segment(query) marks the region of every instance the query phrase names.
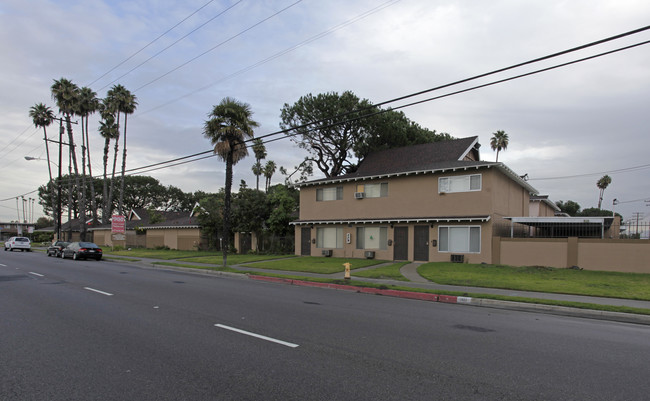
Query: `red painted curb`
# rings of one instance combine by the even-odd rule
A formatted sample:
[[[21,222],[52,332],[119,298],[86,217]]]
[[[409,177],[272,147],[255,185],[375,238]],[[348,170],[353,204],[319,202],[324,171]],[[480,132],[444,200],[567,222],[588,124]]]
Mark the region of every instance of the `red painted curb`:
[[[313,282],[280,278],[254,275],[249,275],[249,278],[256,280],[294,285],[342,290],[353,291],[370,294],[390,296],[395,297],[437,302],[456,303],[456,296],[447,296],[434,294],[395,290],[372,288],[338,284]]]

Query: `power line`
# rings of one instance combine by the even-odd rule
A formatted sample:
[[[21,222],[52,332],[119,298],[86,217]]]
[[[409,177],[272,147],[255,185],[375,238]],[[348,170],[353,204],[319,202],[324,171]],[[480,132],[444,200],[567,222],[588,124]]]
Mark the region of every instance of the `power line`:
[[[197,9],[190,14],[179,22],[173,26],[151,41],[143,47],[132,54],[124,60],[115,66],[93,81],[86,85],[89,87],[113,71],[118,68],[138,54],[170,32],[177,27],[211,3],[215,0],[210,0],[202,6]]]
[[[99,92],[124,77],[148,62],[154,58],[161,54],[187,37],[198,30],[222,15],[243,1],[243,0],[238,1],[207,21],[172,43],[144,61],[134,67],[125,73],[106,85],[99,89]]]
[[[185,62],[176,67],[160,76],[154,79],[135,89],[135,93],[136,92],[161,79],[189,64],[219,47],[227,43],[260,25],[285,11],[299,3],[304,0],[298,0],[293,3],[263,19],[225,40],[221,42],[209,49]]]

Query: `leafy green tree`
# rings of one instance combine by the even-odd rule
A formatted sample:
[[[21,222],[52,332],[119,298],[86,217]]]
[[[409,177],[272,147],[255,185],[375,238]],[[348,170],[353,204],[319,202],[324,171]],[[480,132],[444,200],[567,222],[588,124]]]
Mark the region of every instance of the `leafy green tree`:
[[[194,194],[197,195],[202,195],[198,202],[199,204],[198,210],[195,210],[195,214],[198,221],[202,228],[202,232],[207,238],[208,244],[214,244],[214,248],[218,250],[222,249],[222,245],[221,230],[223,226],[223,215],[225,192],[223,188],[216,194]]]
[[[599,194],[598,209],[601,209],[602,202],[605,189],[611,184],[612,180],[610,176],[606,175],[602,176],[597,182],[597,186],[600,190]]]
[[[270,232],[278,236],[287,236],[293,234],[293,228],[289,223],[298,218],[299,200],[299,191],[295,188],[280,184],[270,187],[267,197],[268,203],[270,210],[269,216],[267,220],[267,225]]]
[[[402,112],[374,107],[368,99],[359,99],[351,90],[340,94],[333,92],[316,95],[309,94],[302,97],[292,105],[285,104],[282,109],[280,126],[298,147],[308,150],[309,155],[298,168],[303,168],[314,164],[327,177],[334,177],[356,170],[358,161],[363,160],[368,153],[384,149],[443,140],[452,138],[447,134],[437,134],[410,121]]]
[[[260,125],[252,119],[252,112],[249,104],[238,101],[232,98],[225,97],[218,105],[214,106],[207,121],[205,121],[203,134],[214,146],[214,151],[226,164],[226,175],[223,217],[224,224],[223,231],[223,265],[227,266],[227,248],[229,243],[231,194],[232,184],[233,166],[247,155],[246,140],[253,137],[253,129]]]
[[[267,203],[267,197],[265,193],[256,189],[244,188],[240,188],[239,193],[233,194],[232,205],[232,209],[233,231],[259,233],[263,230],[265,222],[269,214],[269,209]]]
[[[35,223],[35,229],[41,229],[53,226],[55,223],[54,219],[43,216],[39,217]]]
[[[562,212],[567,214],[570,216],[577,216],[579,212],[581,207],[580,206],[577,202],[570,200],[569,200],[565,202],[563,201],[557,201],[556,204],[561,211]]]
[[[509,142],[508,134],[501,130],[494,133],[490,141],[490,145],[492,150],[496,150],[497,154],[496,155],[496,162],[498,162],[498,155],[501,150],[506,150]]]

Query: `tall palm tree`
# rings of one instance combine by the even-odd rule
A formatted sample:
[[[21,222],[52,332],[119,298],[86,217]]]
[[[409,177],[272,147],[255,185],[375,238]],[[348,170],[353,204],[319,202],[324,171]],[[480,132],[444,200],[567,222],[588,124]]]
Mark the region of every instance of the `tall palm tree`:
[[[601,208],[604,192],[607,187],[611,184],[612,180],[610,176],[606,175],[602,176],[597,182],[597,186],[600,190],[599,196],[598,209],[600,210]]]
[[[121,176],[120,194],[118,206],[119,213],[123,215],[124,185],[124,177],[126,168],[127,146],[126,148],[127,121],[128,115],[133,114],[135,111],[138,105],[136,96],[129,91],[124,89],[122,100],[120,103],[121,108],[117,111],[124,113],[123,147],[122,165]]]
[[[252,148],[255,155],[256,161],[252,169],[255,175],[257,180],[256,189],[259,190],[259,178],[263,173],[263,169],[261,164],[261,160],[265,158],[267,154],[266,149],[262,140],[258,138],[253,141]]]
[[[490,141],[491,149],[497,151],[496,158],[496,162],[498,162],[498,155],[501,150],[506,150],[509,142],[508,134],[501,130],[494,133]]]
[[[272,175],[275,173],[276,169],[276,165],[274,161],[270,160],[269,160],[264,167],[264,175],[266,179],[265,182],[265,189],[267,193],[269,189],[270,188]]]
[[[104,138],[103,169],[103,191],[102,220],[102,224],[108,224],[111,213],[111,204],[109,201],[109,195],[107,171],[108,169],[108,161],[110,150],[110,140],[115,139],[119,137],[119,128],[116,121],[115,114],[111,104],[105,98],[100,105],[101,122],[100,120],[99,133]]]
[[[56,102],[60,112],[64,117],[68,134],[69,147],[75,175],[75,183],[77,190],[78,199],[82,200],[79,204],[81,217],[85,221],[85,206],[81,194],[81,187],[79,177],[79,172],[74,141],[71,118],[76,112],[78,108],[79,92],[79,87],[71,81],[65,78],[55,80],[51,88],[52,97]],[[81,232],[82,240],[85,240],[86,228],[86,224],[81,224]]]
[[[252,112],[249,104],[226,97],[208,114],[209,119],[204,124],[203,135],[210,140],[214,147],[214,153],[226,163],[226,175],[223,217],[224,227],[222,248],[223,256],[223,265],[227,266],[227,250],[229,245],[231,193],[232,185],[233,166],[248,154],[245,139],[253,137],[253,129],[260,125],[252,119]]]
[[[46,147],[47,162],[51,192],[51,198],[54,202],[55,197],[54,192],[54,187],[50,161],[49,145],[48,141],[46,128],[50,125],[55,118],[55,115],[51,108],[42,103],[38,103],[30,108],[29,115],[32,119],[33,123],[35,127],[42,127],[44,131],[44,139]],[[55,227],[55,232],[58,232],[58,227]],[[58,218],[54,220],[58,223]],[[54,207],[54,212],[57,212]]]
[[[95,193],[93,182],[90,148],[89,137],[89,116],[94,113],[99,109],[99,100],[96,93],[88,87],[82,87],[79,92],[78,107],[77,113],[81,119],[82,135],[82,176],[83,196],[85,199],[86,189],[86,176],[85,172],[86,162],[86,156],[88,161],[88,169],[90,181],[90,188],[91,206],[93,217],[93,221],[97,221],[97,209]]]

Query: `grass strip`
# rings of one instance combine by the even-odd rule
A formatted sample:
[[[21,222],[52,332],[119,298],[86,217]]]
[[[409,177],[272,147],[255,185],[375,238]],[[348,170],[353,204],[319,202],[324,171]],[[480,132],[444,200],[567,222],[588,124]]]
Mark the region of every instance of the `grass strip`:
[[[131,262],[137,262],[142,260],[140,259],[123,257],[107,257],[105,254],[102,258],[105,260],[120,261],[120,262],[124,261]]]
[[[460,264],[444,262],[437,262],[420,265],[417,272],[423,277],[433,282],[440,284],[494,288],[528,291],[606,297],[650,301],[650,274],[628,273],[564,269],[536,266],[515,267],[510,266],[483,264]]]
[[[237,254],[228,255],[227,260],[229,265],[236,265],[270,260],[295,258],[295,255],[263,255],[247,254],[243,255]],[[223,264],[223,255],[216,255],[214,256],[203,256],[187,258],[183,258],[183,261],[208,264]]]
[[[527,303],[569,307],[575,308],[646,315],[650,315],[650,309],[638,308],[623,306],[606,305],[566,301],[531,298],[524,297],[504,296],[491,294],[469,293],[458,291],[434,290],[391,285],[377,284],[362,281],[335,279],[318,278],[299,276],[275,274],[262,272],[255,275],[305,281],[336,284],[381,289],[426,293],[442,295],[463,296],[468,297]]]
[[[351,263],[351,269],[357,269],[371,266],[387,262],[387,261],[371,259],[327,258],[319,257],[306,257],[294,257],[290,259],[285,259],[255,263],[254,267],[264,269],[302,272],[326,274],[331,274],[345,271],[344,263]]]
[[[243,273],[239,270],[237,270],[227,266],[226,267],[220,266],[204,266],[189,264],[178,263],[168,262],[154,262],[151,264],[157,265],[188,268],[197,269],[216,271],[226,272],[239,273]]]
[[[352,276],[357,277],[371,278],[378,279],[388,279],[402,281],[410,281],[400,273],[400,268],[409,263],[410,262],[401,262],[389,265],[361,271],[356,271],[352,273]]]

